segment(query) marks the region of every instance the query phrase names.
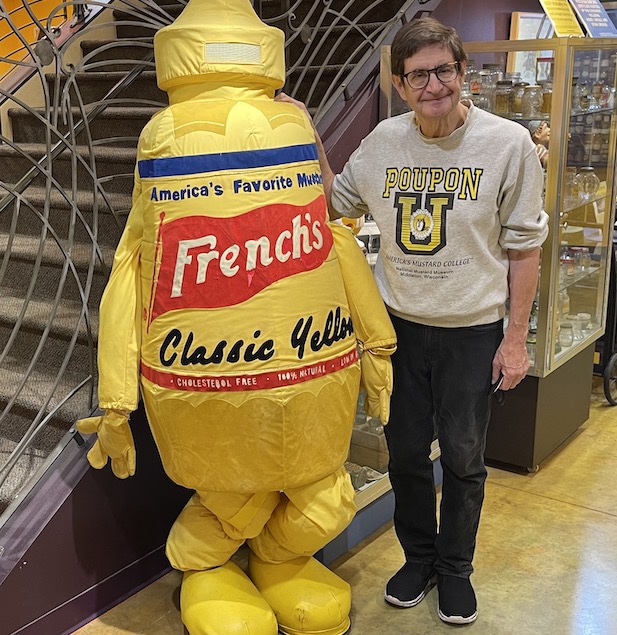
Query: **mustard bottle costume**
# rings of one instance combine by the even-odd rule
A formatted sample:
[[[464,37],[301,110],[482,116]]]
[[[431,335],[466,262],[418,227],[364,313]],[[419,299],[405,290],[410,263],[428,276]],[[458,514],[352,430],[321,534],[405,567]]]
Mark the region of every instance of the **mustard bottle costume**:
[[[339,635],[349,628],[350,592],[348,585],[311,556],[345,528],[355,513],[354,492],[345,468],[361,375],[369,411],[386,422],[392,383],[389,356],[395,348],[395,335],[364,258],[347,228],[329,224],[314,136],[310,122],[295,106],[273,101],[274,91],[284,84],[283,33],[260,22],[248,1],[192,0],[175,22],[157,32],[154,42],[158,85],[168,92],[170,104],[146,125],[139,140],[132,209],[114,259],[113,270],[101,303],[99,345],[99,404],[106,414],[79,422],[79,430],[99,436],[87,458],[99,469],[110,459],[114,473],[123,479],[135,472],[135,451],[127,418],[142,394],[148,419],[167,475],[196,492],[171,528],[166,551],[172,566],[185,572],[181,592],[182,619],[191,635],[273,635],[277,633]],[[250,547],[248,575],[229,559],[245,541]]]

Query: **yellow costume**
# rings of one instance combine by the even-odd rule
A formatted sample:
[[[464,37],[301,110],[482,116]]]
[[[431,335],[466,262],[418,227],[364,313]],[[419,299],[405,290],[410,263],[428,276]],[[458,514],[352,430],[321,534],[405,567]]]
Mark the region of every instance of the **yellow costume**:
[[[191,635],[261,635],[313,633],[339,635],[349,629],[350,587],[311,556],[345,528],[355,513],[353,488],[345,468],[361,373],[369,410],[386,422],[392,383],[389,356],[395,348],[394,332],[365,261],[348,229],[329,223],[311,122],[294,106],[273,101],[274,91],[284,84],[283,33],[260,22],[248,1],[191,0],[177,20],[154,36],[158,85],[169,93],[170,106],[155,115],[140,134],[132,208],[101,305],[99,345],[99,402],[106,415],[81,421],[78,429],[99,436],[88,457],[93,466],[101,469],[110,457],[114,474],[124,478],[135,472],[135,453],[127,415],[137,407],[140,388],[148,419],[167,474],[176,482],[196,492],[171,528],[166,551],[173,567],[185,571],[181,599],[183,619]],[[250,547],[248,576],[229,559],[245,541]]]

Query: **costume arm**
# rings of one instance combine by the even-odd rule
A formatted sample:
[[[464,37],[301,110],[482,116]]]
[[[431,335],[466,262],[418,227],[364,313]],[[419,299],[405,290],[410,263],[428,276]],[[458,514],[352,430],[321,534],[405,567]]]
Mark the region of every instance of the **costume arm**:
[[[100,314],[98,361],[99,375],[98,395],[100,408],[129,412],[137,409],[139,397],[140,348],[141,344],[141,303],[140,260],[143,226],[143,218],[139,193],[140,185],[137,179],[135,188],[137,192],[133,198],[133,205],[123,234],[115,254],[112,271],[101,301]]]
[[[374,417],[378,416],[385,425],[389,417],[389,402],[393,387],[392,370],[390,356],[396,349],[396,337],[391,321],[373,277],[371,270],[352,233],[346,226],[330,223],[355,333],[361,347],[361,378],[362,386],[366,391],[365,409],[368,415]]]
[[[135,473],[135,446],[128,421],[130,412],[137,409],[139,394],[140,330],[141,311],[140,266],[140,252],[143,222],[140,199],[140,184],[136,177],[132,209],[115,255],[111,275],[101,300],[98,351],[99,383],[98,391],[100,407],[106,411],[102,416],[88,418],[77,422],[77,429],[84,434],[97,434],[97,440],[88,454],[88,460],[93,467],[101,470],[111,458],[112,470],[117,477],[125,478]]]

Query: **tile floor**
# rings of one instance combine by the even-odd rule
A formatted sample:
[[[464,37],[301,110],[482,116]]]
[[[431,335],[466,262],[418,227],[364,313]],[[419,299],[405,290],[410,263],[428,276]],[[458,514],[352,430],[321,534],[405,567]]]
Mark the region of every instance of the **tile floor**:
[[[522,475],[490,468],[473,577],[479,604],[479,618],[474,624],[461,627],[445,625],[437,616],[437,590],[431,591],[423,602],[411,609],[396,609],[383,601],[383,588],[387,577],[398,569],[403,559],[391,525],[386,526],[333,564],[332,568],[353,586],[352,635],[428,635],[452,632],[460,628],[476,635],[617,635],[617,409],[608,406],[600,382],[594,381],[590,418],[566,445],[544,463],[538,473]],[[177,607],[180,574],[172,572],[76,632],[80,635],[185,635]]]

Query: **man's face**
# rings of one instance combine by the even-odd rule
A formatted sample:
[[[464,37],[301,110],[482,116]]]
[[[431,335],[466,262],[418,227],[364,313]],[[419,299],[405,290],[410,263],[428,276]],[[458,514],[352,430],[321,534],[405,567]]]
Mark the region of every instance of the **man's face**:
[[[398,93],[407,103],[420,119],[431,120],[446,119],[455,109],[459,101],[465,68],[465,64],[461,63],[459,71],[454,79],[446,83],[439,80],[435,73],[430,73],[427,85],[422,88],[411,88],[408,82],[400,77],[393,75],[393,82]],[[404,73],[433,69],[455,61],[451,51],[438,44],[434,44],[421,49],[405,60]]]

